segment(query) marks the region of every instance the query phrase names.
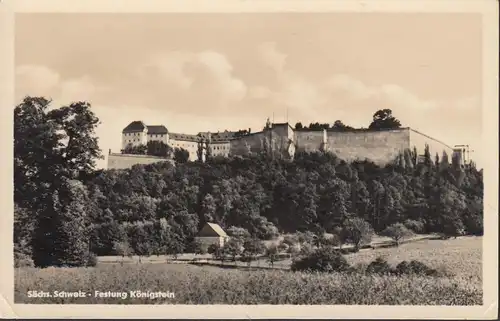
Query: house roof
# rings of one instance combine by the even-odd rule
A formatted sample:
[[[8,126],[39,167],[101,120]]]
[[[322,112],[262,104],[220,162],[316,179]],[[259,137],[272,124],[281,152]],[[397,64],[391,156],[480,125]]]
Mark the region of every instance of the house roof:
[[[129,132],[142,132],[147,126],[141,121],[134,121],[132,122],[124,128],[122,132],[124,133]]]
[[[163,125],[149,125],[147,126],[148,132],[148,134],[167,134],[168,132],[167,128]]]
[[[208,223],[205,225],[207,225],[215,232],[220,236],[226,237],[228,236],[225,232],[218,224],[212,223]]]
[[[206,138],[210,137],[211,141],[218,142],[226,142],[235,138],[237,133],[238,132],[224,130],[226,131],[222,132],[217,132],[213,133],[207,132],[202,132],[198,133],[198,135],[206,139]]]
[[[198,142],[199,139],[200,138],[195,135],[187,134],[174,133],[170,133],[170,139],[174,139],[176,140],[183,141]]]

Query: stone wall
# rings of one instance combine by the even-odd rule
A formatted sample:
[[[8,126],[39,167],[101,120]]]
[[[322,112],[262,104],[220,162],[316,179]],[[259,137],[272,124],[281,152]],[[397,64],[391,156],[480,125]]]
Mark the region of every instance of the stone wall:
[[[410,147],[410,134],[409,127],[397,130],[379,131],[339,132],[327,132],[327,150],[332,152],[342,159],[348,162],[367,159],[379,165],[383,166],[397,157],[399,153]]]
[[[323,131],[295,131],[295,135],[294,139],[297,151],[299,152],[303,151],[308,152],[320,151],[323,141]]]
[[[257,133],[253,133],[230,141],[229,144],[230,147],[229,154],[242,156],[243,155],[248,155],[249,150],[253,153],[257,153],[261,151],[263,147],[264,141],[269,136],[264,132],[259,132]]]
[[[158,162],[168,161],[173,164],[175,163],[171,160],[159,157],[140,155],[122,154],[112,153],[108,155],[108,169],[123,169],[130,168],[134,165],[139,164],[150,164]]]

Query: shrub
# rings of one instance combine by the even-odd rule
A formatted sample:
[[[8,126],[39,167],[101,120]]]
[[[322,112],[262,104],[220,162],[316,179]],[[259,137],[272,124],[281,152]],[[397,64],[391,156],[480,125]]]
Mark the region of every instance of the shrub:
[[[398,246],[400,242],[406,238],[411,237],[414,233],[410,230],[404,225],[400,223],[396,223],[389,226],[385,229],[383,230],[381,234],[382,236],[386,236],[392,238],[395,242]]]
[[[248,263],[250,265],[252,261],[256,259],[257,256],[263,253],[266,249],[262,241],[261,241],[257,239],[247,239],[244,243],[243,245],[244,249],[242,253],[241,253]]]
[[[15,251],[17,252],[14,252],[14,265],[16,268],[21,267],[34,267],[34,263],[31,257],[23,253],[19,252]]]
[[[308,271],[331,272],[335,272],[348,271],[350,267],[347,261],[340,252],[330,247],[325,247],[316,250],[309,255],[298,260],[293,262],[291,268],[292,271]]]
[[[425,264],[421,262],[416,260],[413,260],[409,262],[403,261],[396,266],[396,273],[401,275],[402,274],[410,274],[435,276],[438,275],[438,271],[429,267]]]
[[[290,248],[298,243],[299,243],[298,238],[296,235],[285,235],[283,239],[282,243],[288,245]]]
[[[236,237],[242,239],[250,238],[251,235],[250,234],[246,229],[241,227],[231,226],[226,231],[228,235],[232,237]]]
[[[373,261],[366,267],[366,273],[383,274],[389,274],[392,272],[391,268],[386,259],[381,257],[378,257]]]
[[[360,218],[354,218],[347,221],[344,229],[345,237],[348,242],[353,244],[356,249],[359,249],[362,245],[369,244],[371,241],[374,233],[373,229],[369,223],[364,220]]]
[[[277,246],[277,249],[279,253],[287,252],[290,246],[287,244],[283,242],[281,243]]]
[[[424,223],[420,221],[413,220],[407,219],[403,224],[406,228],[418,234],[420,234],[424,233],[425,227]]]
[[[86,256],[85,266],[90,267],[94,267],[96,266],[98,262],[97,255],[94,253],[88,253]]]

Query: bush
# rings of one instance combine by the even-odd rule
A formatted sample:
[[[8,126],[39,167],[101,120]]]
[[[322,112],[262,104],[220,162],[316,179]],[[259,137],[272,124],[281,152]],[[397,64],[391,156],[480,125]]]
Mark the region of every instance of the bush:
[[[296,235],[285,235],[283,239],[282,243],[288,245],[288,247],[291,247],[299,243],[298,238]]]
[[[309,255],[298,260],[293,262],[291,268],[292,271],[308,271],[331,272],[335,272],[348,271],[350,267],[347,261],[340,252],[330,247],[325,247],[316,250]]]
[[[392,273],[392,272],[391,268],[386,259],[382,258],[383,257],[378,257],[367,266],[366,271],[367,273],[378,274],[388,274]]]
[[[14,265],[16,268],[23,267],[34,267],[34,263],[31,257],[23,253],[19,252],[14,252]]]
[[[300,248],[299,255],[305,257],[310,255],[313,251],[313,247],[312,245],[308,243],[303,243],[305,244],[300,245]]]
[[[279,253],[282,253],[287,252],[290,247],[289,245],[283,242],[281,243],[277,246],[277,248]]]
[[[90,267],[94,267],[96,266],[98,262],[97,255],[94,253],[90,253],[86,255],[86,261],[85,266]]]
[[[425,226],[423,222],[414,220],[407,219],[403,224],[406,228],[418,234],[420,234],[424,233]]]
[[[362,219],[357,217],[347,221],[344,230],[346,240],[350,243],[353,244],[356,249],[360,249],[363,245],[370,244],[374,233],[373,229],[369,223]]]
[[[421,262],[416,260],[413,260],[409,262],[403,261],[396,266],[396,268],[395,272],[398,274],[410,274],[423,275],[434,276],[438,275],[438,271],[429,267],[425,264]]]
[[[404,225],[400,223],[396,223],[389,226],[385,229],[382,231],[381,235],[389,237],[393,239],[397,245],[406,238],[410,238],[413,234],[414,233],[410,230]]]

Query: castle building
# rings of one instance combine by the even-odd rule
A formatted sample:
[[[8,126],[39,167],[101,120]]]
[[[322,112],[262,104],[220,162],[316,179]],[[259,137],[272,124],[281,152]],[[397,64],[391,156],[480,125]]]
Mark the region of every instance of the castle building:
[[[203,147],[203,159],[208,151],[213,157],[220,156],[226,157],[230,156],[245,155],[266,151],[287,159],[293,159],[296,152],[311,152],[318,151],[331,152],[347,162],[358,160],[369,160],[382,166],[393,160],[405,150],[417,149],[418,156],[423,156],[425,146],[429,146],[431,157],[447,155],[450,161],[455,155],[463,165],[468,161],[465,157],[465,148],[452,147],[436,139],[410,128],[401,128],[389,130],[378,131],[358,130],[342,132],[330,130],[324,130],[318,131],[306,129],[297,130],[291,127],[289,123],[269,123],[263,131],[252,133],[248,130],[236,132],[227,131],[214,133],[208,132],[200,132],[196,134],[186,134],[169,132],[165,125],[147,125],[140,121],[133,121],[122,130],[122,151],[129,146],[145,145],[151,141],[160,141],[174,148],[181,148],[189,152],[189,160],[194,161],[198,159],[198,150],[201,143]],[[111,153],[108,157],[108,168],[126,168],[135,163],[150,163],[158,160],[150,159],[145,155],[138,156],[134,154],[133,159],[126,159],[128,155]]]

